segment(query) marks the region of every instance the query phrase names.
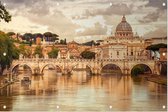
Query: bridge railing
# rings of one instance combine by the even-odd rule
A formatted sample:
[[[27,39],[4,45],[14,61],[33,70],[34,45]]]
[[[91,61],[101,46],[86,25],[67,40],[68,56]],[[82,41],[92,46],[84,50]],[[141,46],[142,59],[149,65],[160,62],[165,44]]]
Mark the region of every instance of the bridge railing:
[[[155,60],[147,59],[56,59],[48,58],[50,59],[38,58],[40,59],[33,58],[29,59],[31,58],[23,58],[25,59],[13,60],[16,62],[21,62],[19,61],[26,62],[48,62],[46,63],[51,62],[108,62],[106,61],[113,62],[117,62],[122,61],[120,62],[125,61],[140,61],[138,62],[145,61],[153,61]]]

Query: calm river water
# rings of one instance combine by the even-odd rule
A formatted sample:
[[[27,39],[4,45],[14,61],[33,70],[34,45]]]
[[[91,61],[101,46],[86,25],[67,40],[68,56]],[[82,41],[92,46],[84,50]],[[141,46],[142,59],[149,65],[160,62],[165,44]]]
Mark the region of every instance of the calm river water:
[[[150,111],[154,110],[161,111],[167,111],[167,87],[165,86],[143,80],[136,82],[132,80],[130,76],[124,76],[114,75],[108,76],[104,75],[100,76],[95,76],[89,77],[91,76],[86,75],[86,72],[75,72],[70,76],[63,76],[56,74],[52,71],[45,71],[44,76],[31,76],[31,84],[26,83],[22,84],[18,82],[0,91],[0,110],[3,111],[7,110],[14,111],[47,111],[74,111],[78,112],[85,111],[120,111],[124,110],[131,111],[129,110],[136,111]],[[163,108],[165,105],[165,109]]]

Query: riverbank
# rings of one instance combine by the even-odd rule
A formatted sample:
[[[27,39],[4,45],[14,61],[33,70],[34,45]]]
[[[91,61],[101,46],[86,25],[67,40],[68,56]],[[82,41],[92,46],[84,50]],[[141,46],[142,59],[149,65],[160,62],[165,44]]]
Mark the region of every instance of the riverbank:
[[[139,77],[144,78],[145,78],[149,81],[153,82],[164,85],[167,85],[167,77],[165,76],[153,74],[147,74],[143,75],[139,75]]]
[[[5,76],[0,75],[0,88],[2,84],[4,79],[5,79]]]
[[[0,90],[3,89],[3,88],[8,86],[9,85],[13,84],[15,82],[13,81],[9,81],[5,80],[8,82],[4,83],[4,81],[6,78],[6,76],[2,76],[1,74],[0,79]]]

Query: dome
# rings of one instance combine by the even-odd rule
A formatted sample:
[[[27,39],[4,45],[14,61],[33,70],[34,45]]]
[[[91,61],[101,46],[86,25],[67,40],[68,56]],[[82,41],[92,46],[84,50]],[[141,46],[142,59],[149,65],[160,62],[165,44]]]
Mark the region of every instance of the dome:
[[[125,16],[123,16],[122,21],[118,24],[116,28],[116,32],[119,31],[132,31],[132,27],[131,26],[126,20]]]
[[[122,21],[117,25],[116,30],[115,36],[118,37],[127,37],[125,38],[129,37],[133,37],[132,27],[131,26],[126,20],[125,16],[123,16]]]

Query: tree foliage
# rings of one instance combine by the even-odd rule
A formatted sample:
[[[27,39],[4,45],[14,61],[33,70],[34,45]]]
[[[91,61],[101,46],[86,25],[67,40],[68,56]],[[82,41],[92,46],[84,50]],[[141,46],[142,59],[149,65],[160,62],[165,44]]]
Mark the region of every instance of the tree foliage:
[[[0,44],[1,42],[0,47],[0,63],[2,70],[7,66],[8,66],[8,68],[11,63],[13,59],[18,59],[19,57],[19,51],[13,43],[13,41],[5,34],[0,34]]]
[[[32,54],[32,50],[28,48],[27,49],[25,44],[20,44],[19,49],[19,53],[21,54],[25,57],[30,58]]]
[[[81,45],[90,46],[94,46],[92,45],[96,46],[100,45],[100,42],[97,42],[97,43],[93,40],[86,42]]]
[[[36,56],[36,54],[38,54],[40,59],[41,58],[43,57],[43,52],[42,54],[43,48],[41,46],[37,46],[34,51],[33,55]]]
[[[67,44],[66,39],[63,40],[62,38],[60,41],[60,44],[66,45]]]
[[[16,34],[13,32],[8,32],[7,34],[8,36],[12,36]]]
[[[156,44],[148,46],[146,49],[147,50],[157,51],[161,48],[167,48],[167,44],[159,43],[161,44]]]
[[[53,48],[48,54],[49,58],[57,58],[59,50],[57,48]]]
[[[33,36],[33,34],[29,33],[25,33],[23,36],[23,40],[30,41],[32,40]]]
[[[95,54],[95,52],[87,51],[83,51],[80,55],[83,57],[81,58],[88,59],[94,59],[95,57],[96,52]]]
[[[11,16],[4,6],[1,2],[0,0],[0,20],[5,20],[3,21],[7,22],[11,21]]]
[[[60,39],[56,37],[60,37],[58,35],[50,32],[46,32],[43,34],[47,41],[55,42],[55,41]]]

